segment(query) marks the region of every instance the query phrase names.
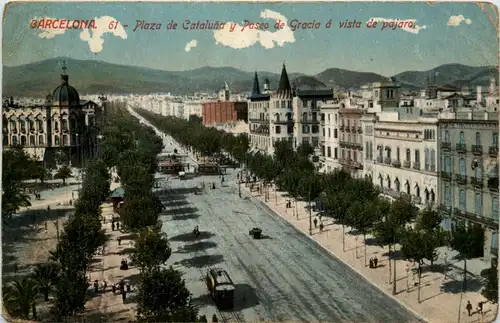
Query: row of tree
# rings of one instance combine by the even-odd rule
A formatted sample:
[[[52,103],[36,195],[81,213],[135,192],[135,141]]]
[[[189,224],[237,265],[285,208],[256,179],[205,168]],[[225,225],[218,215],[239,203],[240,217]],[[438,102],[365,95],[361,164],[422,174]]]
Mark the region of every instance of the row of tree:
[[[163,150],[163,142],[150,127],[140,124],[138,120],[131,116],[121,103],[116,108],[114,120],[121,120],[108,127],[104,137],[113,138],[101,146],[101,155],[108,165],[116,165],[117,172],[125,192],[123,207],[119,213],[125,230],[130,232],[134,238],[134,247],[130,258],[140,271],[137,287],[137,322],[194,322],[199,320],[197,309],[193,306],[191,295],[185,284],[182,274],[171,266],[165,268],[164,266],[171,255],[171,249],[166,234],[162,232],[162,224],[158,217],[163,207],[154,189],[159,189],[159,182],[154,178],[157,170],[157,155]]]
[[[399,249],[404,259],[418,264],[419,282],[422,271],[420,266],[427,260],[432,267],[438,255],[436,250],[439,246],[448,245],[459,252],[459,258],[463,260],[465,273],[468,259],[483,256],[484,232],[483,227],[476,225],[467,225],[462,222],[455,223],[451,232],[444,232],[440,225],[443,219],[442,214],[439,209],[426,208],[420,211],[412,202],[411,197],[403,194],[392,203],[380,194],[380,190],[367,178],[352,178],[347,170],[339,170],[326,174],[317,174],[312,160],[313,148],[307,143],[294,148],[291,142],[283,140],[274,143],[274,155],[248,152],[248,141],[238,140],[244,135],[234,136],[226,132],[204,127],[200,123],[188,121],[173,117],[164,117],[139,109],[140,114],[160,129],[173,137],[180,143],[191,148],[196,152],[211,154],[227,152],[239,161],[245,163],[248,171],[260,179],[265,198],[269,199],[269,188],[273,182],[276,189],[289,193],[293,200],[318,201],[321,206],[323,215],[334,218],[343,228],[343,243],[345,252],[345,228],[348,227],[365,237],[365,265],[366,263],[366,235],[373,235],[379,245],[387,247],[393,265],[389,264],[389,275],[393,285],[393,293],[396,293],[396,259],[394,255]],[[494,278],[494,283],[488,283],[483,294],[492,301],[496,302],[494,286],[498,283],[491,270],[484,274],[489,280]],[[466,275],[464,274],[463,288],[466,289]],[[310,202],[309,213],[313,209]]]

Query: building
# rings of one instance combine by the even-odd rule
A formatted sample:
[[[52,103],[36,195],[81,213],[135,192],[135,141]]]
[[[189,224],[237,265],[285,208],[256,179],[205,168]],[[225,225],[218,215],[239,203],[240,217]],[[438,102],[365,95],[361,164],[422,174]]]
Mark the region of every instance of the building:
[[[251,148],[268,153],[273,153],[275,142],[281,140],[289,140],[295,148],[304,143],[310,143],[314,148],[318,148],[321,140],[320,123],[320,110],[321,104],[333,99],[333,89],[312,90],[292,88],[284,63],[283,65],[277,90],[272,92],[268,79],[264,84],[264,91],[261,92],[257,73],[255,73],[252,91],[248,98],[249,114],[250,140]]]
[[[101,107],[93,101],[81,100],[77,90],[69,85],[69,77],[66,73],[66,66],[64,65],[61,77],[62,83],[47,95],[43,104],[35,105],[20,105],[11,98],[3,102],[3,148],[8,148],[20,145],[24,150],[38,161],[42,162],[47,166],[55,166],[55,153],[61,151],[67,154],[72,165],[80,165],[84,159],[93,157],[97,152],[97,140],[102,113]]]
[[[242,120],[246,122],[248,117],[248,107],[247,102],[221,101],[215,102],[209,102],[203,103],[202,110],[202,118],[204,126],[211,126],[217,124],[222,124],[236,122]]]
[[[339,111],[340,105],[338,100],[332,100],[321,105],[320,109],[321,115],[322,137],[320,163],[323,163],[321,172],[331,172],[335,169],[340,167],[339,156]]]
[[[498,149],[498,112],[485,109],[476,109],[469,107],[462,107],[457,109],[453,106],[443,113],[439,121],[440,147],[440,174],[439,179],[441,209],[446,217],[443,227],[449,231],[453,223],[462,221],[483,226],[485,230],[484,259],[488,262],[497,262],[498,252],[499,198],[498,194],[499,186]]]

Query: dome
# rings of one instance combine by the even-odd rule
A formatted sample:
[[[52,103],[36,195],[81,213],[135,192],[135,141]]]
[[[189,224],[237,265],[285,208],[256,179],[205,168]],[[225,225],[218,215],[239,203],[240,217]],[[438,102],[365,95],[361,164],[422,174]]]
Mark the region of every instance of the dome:
[[[69,79],[68,75],[61,75],[62,80],[62,84],[55,89],[52,94],[52,101],[54,106],[67,107],[80,107],[80,99],[77,90],[68,84]]]

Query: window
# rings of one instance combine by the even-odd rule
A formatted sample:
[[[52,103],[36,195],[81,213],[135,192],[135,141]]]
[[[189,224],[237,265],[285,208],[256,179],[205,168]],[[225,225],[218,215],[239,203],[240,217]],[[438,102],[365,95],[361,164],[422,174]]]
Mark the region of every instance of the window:
[[[448,130],[445,130],[445,136],[444,134],[445,142],[446,143],[450,143],[450,135]]]
[[[467,175],[466,174],[466,165],[465,160],[464,158],[460,158],[459,163],[459,174],[463,176]]]
[[[54,127],[55,131],[59,131],[59,123],[57,121],[54,123]]]
[[[339,157],[339,151],[337,147],[335,147],[335,149],[333,151],[333,158],[338,159]]]
[[[464,190],[460,190],[459,195],[459,208],[460,210],[465,212],[466,210],[466,194]]]
[[[482,181],[482,169],[480,165],[477,166],[479,167],[476,167],[474,171],[475,171],[475,176],[477,180]]]
[[[446,186],[444,192],[444,203],[447,207],[451,206],[451,190],[450,186]]]
[[[491,249],[495,249],[498,250],[498,232],[492,232],[491,243]]]
[[[38,138],[39,145],[44,145],[44,137],[43,135],[39,135]]]
[[[330,157],[331,157],[331,147],[328,147],[327,150],[327,156]]]
[[[397,147],[396,154],[396,160],[399,161],[400,161],[400,149],[401,148]]]
[[[450,156],[445,156],[444,161],[444,166],[443,164],[444,170],[447,173],[451,173],[451,160]]]
[[[420,155],[419,150],[415,150],[415,163],[419,163],[420,161]]]
[[[480,193],[476,193],[475,200],[475,213],[478,217],[479,216],[482,214],[482,197]]]
[[[481,145],[481,136],[479,132],[477,132],[475,136],[475,139],[476,145]]]
[[[465,144],[465,140],[464,133],[465,132],[461,131],[459,137],[459,144]]]
[[[498,133],[493,133],[493,146],[494,146],[498,148]]]
[[[280,134],[281,132],[281,126],[276,126],[275,128],[275,132],[276,134]]]
[[[406,152],[406,160],[409,161],[411,160],[411,154],[410,149],[407,149]]]
[[[331,130],[332,129],[328,128],[328,136],[330,139],[331,135]]]
[[[12,136],[11,143],[14,147],[15,146],[18,144],[17,136]]]
[[[430,163],[431,171],[434,171],[436,167],[435,162],[435,151],[434,149],[430,149]]]
[[[30,135],[29,138],[29,145],[31,146],[35,146],[35,137],[34,135]]]
[[[499,216],[499,201],[498,197],[493,197],[492,202],[492,218],[498,220]]]
[[[399,192],[400,192],[400,183],[398,178],[396,178],[395,183],[396,191]]]
[[[27,140],[26,136],[21,136],[21,144],[22,146],[26,146],[27,142]]]
[[[54,139],[55,145],[58,146],[60,145],[60,140],[59,136],[56,135]]]
[[[426,171],[428,171],[429,170],[430,162],[429,149],[426,148],[424,151],[425,166],[424,164],[424,166]]]
[[[367,142],[365,142],[365,158],[368,159],[369,157],[369,143]]]
[[[336,138],[337,140],[338,136],[338,130],[336,129],[334,129],[334,138]]]

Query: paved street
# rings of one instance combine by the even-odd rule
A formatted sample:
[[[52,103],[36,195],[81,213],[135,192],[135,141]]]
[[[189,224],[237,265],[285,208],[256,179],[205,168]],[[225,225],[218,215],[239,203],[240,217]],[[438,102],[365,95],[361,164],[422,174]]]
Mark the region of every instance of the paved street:
[[[246,321],[266,320],[279,321],[289,320],[298,321],[408,322],[416,319],[406,309],[382,293],[356,273],[321,248],[286,222],[246,197],[240,200],[234,178],[228,174],[225,187],[221,188],[218,176],[207,176],[189,180],[171,179],[161,195],[167,206],[167,211],[160,217],[164,222],[163,227],[170,239],[173,254],[169,262],[178,265],[179,269],[185,272],[189,287],[198,304],[204,306],[212,303],[200,278],[207,265],[220,266],[228,271],[237,287],[236,298],[236,309],[241,312]],[[195,196],[192,189],[203,181],[207,183],[215,182],[217,188],[213,190],[207,187],[204,193]],[[249,230],[258,226],[264,230],[265,238],[261,240],[250,239]],[[195,240],[191,232],[196,224],[200,227],[201,235],[199,240]],[[216,311],[210,304],[203,312],[211,315]]]

